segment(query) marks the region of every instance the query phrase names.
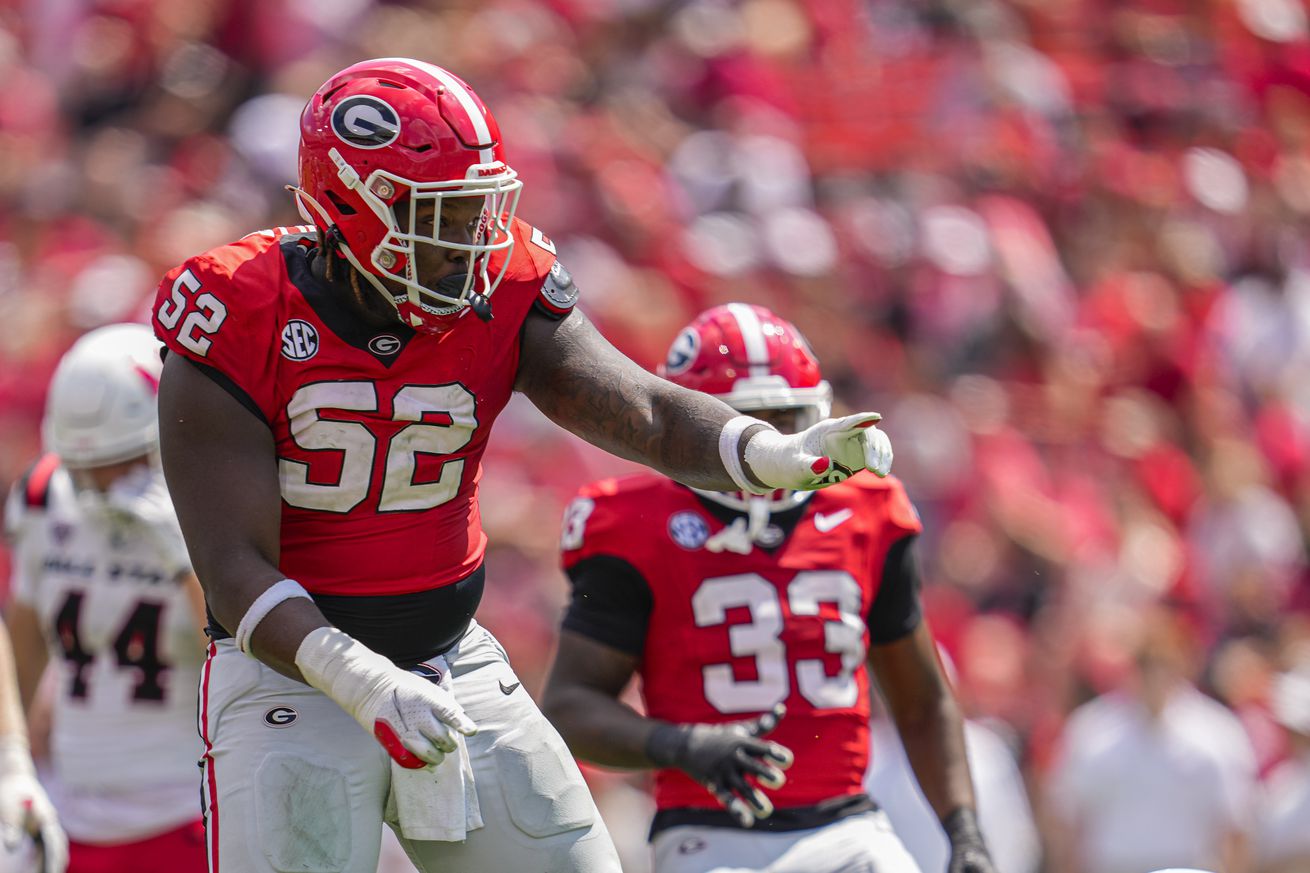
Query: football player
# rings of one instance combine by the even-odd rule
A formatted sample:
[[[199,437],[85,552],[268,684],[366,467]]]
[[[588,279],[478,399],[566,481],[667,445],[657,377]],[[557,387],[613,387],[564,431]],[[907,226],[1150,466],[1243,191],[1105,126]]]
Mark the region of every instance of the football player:
[[[716,400],[657,379],[614,350],[575,307],[579,293],[549,237],[515,216],[522,182],[508,163],[495,118],[469,86],[451,72],[427,62],[390,58],[362,62],[333,75],[310,99],[301,116],[298,201],[312,225],[263,231],[190,259],[164,277],[154,311],[156,333],[167,346],[160,396],[164,466],[211,613],[212,652],[202,681],[201,725],[206,745],[205,799],[212,870],[373,870],[385,819],[420,870],[618,871],[617,856],[571,755],[517,681],[499,644],[472,620],[483,590],[485,541],[477,498],[480,462],[492,424],[514,390],[522,392],[556,423],[606,449],[705,489],[819,488],[871,466],[887,472],[891,450],[872,413],[819,423],[805,433],[787,435]]]
[[[161,367],[157,341],[146,325],[112,325],[82,336],[61,359],[49,388],[42,438],[48,451],[12,489],[5,515],[14,547],[14,592],[8,615],[24,700],[29,706],[48,661],[55,665],[50,792],[71,842],[70,873],[144,873],[205,870],[203,828],[196,794],[196,764],[201,752],[195,721],[196,691],[205,650],[201,588],[192,571],[158,463],[156,393]]]
[[[655,769],[656,814],[651,831],[657,873],[759,870],[784,873],[869,870],[914,871],[917,867],[862,784],[868,758],[871,666],[895,719],[921,786],[952,842],[951,873],[990,873],[992,866],[978,832],[959,716],[920,610],[913,546],[921,524],[900,482],[862,473],[819,493],[782,488],[763,495],[686,486],[657,475],[644,474],[586,485],[567,510],[561,548],[573,591],[543,708],[578,755],[601,765]],[[732,303],[705,312],[676,337],[660,373],[679,385],[711,393],[787,433],[801,432],[829,414],[831,391],[806,343],[794,326],[761,307]],[[620,699],[633,674],[639,674],[646,715],[640,715]]]

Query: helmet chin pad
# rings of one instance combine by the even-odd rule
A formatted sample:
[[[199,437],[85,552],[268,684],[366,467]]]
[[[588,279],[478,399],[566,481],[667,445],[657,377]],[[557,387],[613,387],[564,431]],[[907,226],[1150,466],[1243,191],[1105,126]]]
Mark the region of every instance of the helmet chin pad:
[[[731,492],[723,492],[699,489],[692,489],[709,500],[727,508],[748,513],[753,502],[764,501],[768,507],[770,514],[782,512],[798,507],[807,501],[815,492],[779,489],[765,495],[754,495],[739,491]]]

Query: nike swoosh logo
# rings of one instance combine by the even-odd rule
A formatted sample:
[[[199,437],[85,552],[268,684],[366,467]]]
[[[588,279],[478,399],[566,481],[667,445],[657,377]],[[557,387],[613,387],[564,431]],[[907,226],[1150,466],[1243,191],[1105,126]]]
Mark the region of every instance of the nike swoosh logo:
[[[508,686],[502,681],[498,682],[501,693],[509,695],[519,688],[521,684],[520,682],[516,682]]]
[[[853,516],[853,509],[847,508],[830,514],[817,513],[814,518],[814,525],[817,530],[822,533],[827,533],[834,529],[849,519]]]

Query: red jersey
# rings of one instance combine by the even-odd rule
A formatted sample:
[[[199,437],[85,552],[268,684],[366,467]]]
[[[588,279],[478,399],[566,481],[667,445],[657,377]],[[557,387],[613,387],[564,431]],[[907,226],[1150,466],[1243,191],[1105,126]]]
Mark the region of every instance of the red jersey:
[[[575,583],[574,607],[582,594],[587,604],[566,618],[565,627],[639,655],[643,697],[649,716],[673,722],[719,723],[757,716],[783,701],[788,712],[770,738],[790,748],[797,758],[784,787],[769,794],[777,808],[801,807],[860,793],[868,759],[869,677],[864,667],[871,619],[883,577],[882,569],[892,544],[922,530],[919,519],[899,481],[862,474],[816,493],[800,509],[773,515],[776,549],[753,548],[749,554],[709,551],[704,544],[731,519],[731,513],[667,478],[647,474],[598,482],[583,489],[568,510],[562,546],[564,563]],[[622,609],[603,586],[634,572],[644,581],[650,598],[642,601],[646,632],[639,651],[616,638],[605,639],[606,609],[616,618]],[[656,798],[659,809],[720,807],[708,792],[679,770],[665,769],[656,774]],[[578,584],[583,574],[595,581],[585,592]],[[914,613],[903,618],[911,627],[918,622],[917,599]]]
[[[311,227],[265,230],[197,256],[171,271],[161,283],[154,308],[154,329],[170,351],[197,363],[271,428],[276,445],[282,498],[280,569],[315,595],[396,595],[436,589],[467,577],[481,563],[486,545],[477,499],[480,462],[492,424],[509,399],[518,368],[521,326],[534,304],[557,317],[571,309],[575,297],[562,292],[553,243],[529,226],[515,219],[509,269],[491,298],[494,317],[487,323],[468,313],[443,335],[420,334],[399,323],[371,329],[309,267],[317,246]]]

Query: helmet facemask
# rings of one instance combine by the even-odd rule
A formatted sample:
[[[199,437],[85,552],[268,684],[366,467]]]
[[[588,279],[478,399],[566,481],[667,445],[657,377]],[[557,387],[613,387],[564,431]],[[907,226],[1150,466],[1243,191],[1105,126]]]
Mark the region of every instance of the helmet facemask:
[[[505,275],[510,261],[507,251],[515,244],[510,228],[522,187],[516,173],[502,162],[470,165],[465,180],[417,182],[378,168],[362,180],[334,148],[329,152],[342,182],[358,196],[380,222],[384,231],[378,244],[367,255],[367,268],[344,240],[339,247],[347,259],[398,311],[403,321],[412,328],[439,331],[445,327],[430,320],[454,315],[471,306],[483,318],[491,317],[487,300]],[[422,275],[419,245],[466,253],[469,270],[436,281]],[[475,216],[470,227],[442,227],[443,206],[448,215]],[[488,269],[492,253],[507,253],[493,276]],[[297,191],[297,196],[331,217],[303,191]],[[400,293],[380,281],[383,276],[402,286]]]

